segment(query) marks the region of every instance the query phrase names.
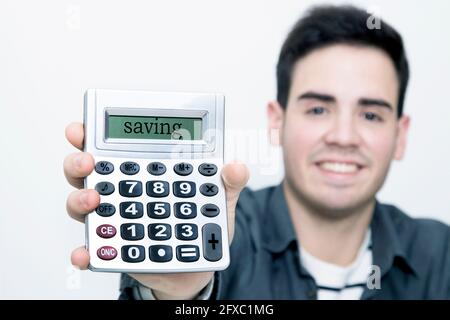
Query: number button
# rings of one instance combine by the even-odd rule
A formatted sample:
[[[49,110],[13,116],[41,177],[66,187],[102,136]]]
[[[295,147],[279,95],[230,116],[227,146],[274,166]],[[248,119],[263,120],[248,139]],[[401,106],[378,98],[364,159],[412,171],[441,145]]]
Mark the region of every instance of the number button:
[[[213,176],[217,171],[217,166],[213,164],[209,163],[204,163],[199,166],[199,173],[205,176]]]
[[[129,245],[121,247],[121,251],[123,261],[133,263],[142,262],[145,258],[145,249],[143,246],[137,245]]]
[[[221,229],[219,225],[211,223],[207,223],[202,227],[203,245],[203,254],[205,259],[209,261],[217,261],[221,259],[222,255],[222,240]]]
[[[97,235],[103,238],[111,238],[115,236],[116,234],[116,228],[113,226],[108,224],[104,224],[99,226],[98,226],[96,230]]]
[[[130,241],[136,240],[140,240],[144,238],[144,226],[141,224],[129,223],[125,223],[127,224],[122,224],[120,228],[121,232],[121,237],[125,240],[132,240]]]
[[[151,261],[158,262],[167,262],[171,260],[172,258],[172,249],[170,246],[164,245],[154,245],[149,247],[149,257]]]
[[[199,250],[198,246],[190,245],[181,245],[176,248],[177,259],[182,262],[193,262],[198,260],[199,258]]]
[[[149,224],[148,228],[149,238],[153,240],[167,240],[171,238],[171,228],[170,224]]]
[[[119,184],[119,194],[125,197],[137,197],[142,195],[142,183],[139,181],[130,180],[126,180],[124,181],[120,181]]]
[[[170,214],[170,207],[169,203],[165,202],[149,202],[147,205],[147,213],[150,218],[159,219],[168,218]]]
[[[109,203],[101,203],[96,209],[96,213],[101,216],[106,217],[112,216],[115,212],[116,210],[115,206]]]
[[[174,204],[174,209],[175,217],[182,219],[191,219],[196,217],[197,213],[197,208],[195,203],[191,202],[178,202]]]
[[[111,163],[107,161],[100,161],[96,163],[95,167],[95,171],[100,174],[105,175],[112,173],[114,170],[114,165]]]
[[[100,182],[96,184],[95,189],[100,195],[109,195],[113,193],[115,189],[114,185],[112,183],[108,182]]]
[[[193,166],[188,163],[183,162],[175,165],[174,168],[175,173],[182,176],[186,176],[192,173],[193,169]]]
[[[210,203],[202,206],[200,210],[203,215],[207,217],[214,217],[218,215],[220,213],[220,209],[215,205]]]
[[[120,168],[121,172],[127,175],[133,175],[138,173],[140,169],[140,165],[134,162],[129,161],[121,164]]]
[[[166,168],[164,164],[160,162],[151,162],[147,167],[147,171],[151,174],[157,176],[164,174],[166,172]]]
[[[205,183],[200,186],[200,193],[206,196],[213,196],[217,194],[218,192],[218,188],[215,184],[211,183]]]
[[[196,192],[196,186],[194,182],[186,181],[177,181],[173,183],[173,191],[175,196],[178,197],[184,198],[191,197],[195,196]]]
[[[193,224],[177,224],[175,227],[175,235],[177,239],[182,240],[193,240],[197,238],[198,236],[198,230],[197,225]]]
[[[151,197],[164,197],[168,195],[169,193],[169,186],[168,182],[164,181],[148,181],[146,185],[147,191],[147,195]]]
[[[143,215],[143,207],[142,203],[136,202],[123,202],[121,203],[120,204],[120,215],[124,218],[130,219],[134,219],[141,218]]]

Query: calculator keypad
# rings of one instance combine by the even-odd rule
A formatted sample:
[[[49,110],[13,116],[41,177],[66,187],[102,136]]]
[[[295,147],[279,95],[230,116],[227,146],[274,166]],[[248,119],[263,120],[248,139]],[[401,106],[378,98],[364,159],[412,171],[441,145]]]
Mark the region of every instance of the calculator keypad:
[[[164,163],[157,161],[144,163],[140,159],[132,161],[124,161],[117,163],[113,161],[98,161],[95,166],[95,170],[99,175],[95,187],[102,197],[100,205],[96,209],[96,215],[101,223],[96,224],[95,234],[101,241],[97,247],[97,257],[104,261],[120,261],[129,265],[130,270],[134,270],[132,266],[149,262],[164,266],[177,266],[178,270],[184,270],[180,265],[193,266],[200,260],[210,263],[219,261],[223,256],[223,238],[221,226],[226,220],[225,212],[221,212],[223,201],[218,207],[215,196],[220,192],[216,164],[208,162],[201,163],[179,162]],[[115,165],[121,169],[114,172]],[[119,214],[115,216],[116,206]],[[168,172],[166,168],[174,168]],[[142,269],[148,268],[147,263]],[[140,170],[141,166],[147,170]]]

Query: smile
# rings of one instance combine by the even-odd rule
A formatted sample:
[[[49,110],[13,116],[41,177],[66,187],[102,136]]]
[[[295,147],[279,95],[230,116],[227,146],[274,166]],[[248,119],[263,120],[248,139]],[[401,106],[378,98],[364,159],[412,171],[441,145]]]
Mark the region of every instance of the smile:
[[[352,173],[356,173],[360,168],[361,167],[354,163],[335,162],[327,161],[317,164],[323,169],[331,172],[338,173],[347,174]]]

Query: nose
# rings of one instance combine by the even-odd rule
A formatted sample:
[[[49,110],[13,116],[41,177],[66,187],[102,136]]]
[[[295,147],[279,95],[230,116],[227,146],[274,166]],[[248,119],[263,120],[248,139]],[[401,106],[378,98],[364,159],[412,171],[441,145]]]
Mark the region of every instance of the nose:
[[[331,126],[325,135],[325,142],[330,145],[332,145],[349,148],[354,147],[358,147],[360,143],[361,139],[358,129],[354,120],[351,114],[342,113],[337,115],[335,119],[331,122]]]

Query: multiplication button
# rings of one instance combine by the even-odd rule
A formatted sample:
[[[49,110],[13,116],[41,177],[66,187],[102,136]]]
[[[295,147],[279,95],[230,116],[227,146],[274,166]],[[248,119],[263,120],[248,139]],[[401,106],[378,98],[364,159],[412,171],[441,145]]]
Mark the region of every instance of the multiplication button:
[[[217,194],[218,192],[218,188],[215,184],[211,183],[205,183],[200,186],[200,193],[206,196],[213,196]]]
[[[95,167],[95,171],[100,174],[105,175],[112,173],[114,170],[114,165],[111,163],[107,161],[100,161],[96,163]]]
[[[112,194],[115,190],[115,188],[113,184],[109,182],[100,182],[95,185],[95,190],[101,195],[108,195]]]
[[[154,245],[149,247],[149,257],[151,261],[158,262],[167,262],[171,260],[172,258],[172,249],[170,246],[164,245]]]
[[[204,163],[199,166],[199,173],[205,176],[213,176],[217,171],[217,166],[213,164],[209,163]]]

